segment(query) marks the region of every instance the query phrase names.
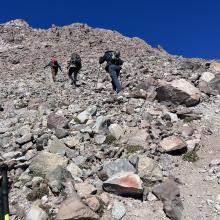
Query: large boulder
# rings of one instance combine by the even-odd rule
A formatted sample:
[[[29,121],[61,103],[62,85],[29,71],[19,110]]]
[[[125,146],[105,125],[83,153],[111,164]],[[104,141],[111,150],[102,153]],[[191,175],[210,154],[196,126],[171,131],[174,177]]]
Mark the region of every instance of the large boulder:
[[[217,75],[214,79],[209,82],[209,86],[213,89],[217,91],[218,94],[220,94],[220,75]]]
[[[157,94],[156,99],[160,101],[170,101],[176,104],[183,104],[187,106],[193,106],[199,103],[201,97],[201,93],[200,90],[195,87],[195,86],[183,79],[178,79],[180,80],[175,80],[171,82],[167,82],[162,80],[160,81],[159,82],[159,86],[157,89]]]
[[[172,180],[170,180],[168,179],[162,183],[155,186],[153,188],[152,192],[163,202],[164,206],[164,210],[166,214],[170,219],[175,220],[181,220],[183,210],[183,206],[182,202],[180,198],[180,192],[178,187],[176,183]]]
[[[63,157],[52,153],[46,152],[40,152],[37,156],[33,158],[29,167],[30,171],[31,171],[40,176],[46,176],[50,173],[57,169],[59,167],[66,168],[68,161],[67,159]]]
[[[209,72],[205,72],[203,73],[202,74],[200,78],[201,81],[209,82],[216,77],[215,76],[213,73]]]
[[[160,146],[166,151],[164,152],[170,152],[183,149],[187,147],[187,143],[184,140],[177,136],[172,136],[165,138],[160,142]]]
[[[136,174],[129,172],[122,172],[116,174],[103,183],[103,189],[108,192],[114,193],[121,196],[128,196],[138,198],[142,197],[143,192],[142,183],[142,182],[139,176]]]

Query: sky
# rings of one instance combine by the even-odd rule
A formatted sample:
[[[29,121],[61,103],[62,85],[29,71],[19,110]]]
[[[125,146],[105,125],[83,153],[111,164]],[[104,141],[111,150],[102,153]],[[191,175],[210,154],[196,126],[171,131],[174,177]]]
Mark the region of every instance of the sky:
[[[112,0],[108,1],[100,0],[1,0],[0,5],[1,9],[0,18],[0,23],[4,23],[13,19],[21,18],[28,22],[33,28],[49,28],[53,24],[60,26],[71,24],[76,22],[85,23],[92,27],[96,27],[115,30],[126,36],[133,37],[138,37],[143,39],[149,44],[154,47],[158,45],[162,46],[165,50],[174,55],[181,55],[185,57],[197,57],[211,59],[220,59],[220,0]]]

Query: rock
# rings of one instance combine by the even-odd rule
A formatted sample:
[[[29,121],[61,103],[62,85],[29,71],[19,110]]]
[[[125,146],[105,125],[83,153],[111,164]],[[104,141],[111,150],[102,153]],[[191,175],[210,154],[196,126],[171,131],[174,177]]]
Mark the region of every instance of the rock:
[[[183,140],[180,138],[176,136],[172,136],[165,138],[160,142],[160,146],[166,151],[164,152],[170,152],[183,149],[187,147],[187,145],[184,140]]]
[[[106,138],[106,136],[104,135],[95,135],[95,139],[94,137],[95,143],[99,144],[103,144],[105,142]]]
[[[93,132],[96,134],[104,134],[108,132],[108,127],[110,124],[110,117],[108,116],[99,116],[96,120],[96,121],[93,127],[92,128]]]
[[[136,171],[136,170],[130,162],[125,159],[118,159],[118,160],[110,162],[104,162],[103,167],[103,171],[108,175],[106,176],[110,177],[116,174],[117,173],[124,171],[125,172],[131,172],[135,173]]]
[[[16,139],[16,143],[20,145],[22,145],[31,141],[32,139],[32,134],[27,134],[25,135],[20,138]]]
[[[21,156],[22,153],[19,151],[13,151],[11,152],[5,153],[2,155],[4,159],[5,158],[7,160],[17,158],[15,157]]]
[[[80,113],[77,117],[77,119],[81,122],[79,123],[84,123],[92,117],[90,116],[94,116],[96,114],[97,108],[96,106],[91,106],[89,107],[84,111]]]
[[[103,183],[103,189],[108,192],[114,193],[121,196],[128,196],[136,198],[140,198],[141,197],[143,193],[142,182],[139,176],[133,173],[129,172],[122,172],[116,174]]]
[[[56,130],[55,128],[55,136],[59,139],[66,138],[64,137],[68,136],[68,134],[69,134],[67,130],[61,128],[57,128]]]
[[[112,136],[116,138],[118,141],[124,134],[124,130],[120,125],[116,124],[112,124],[109,126],[109,130]]]
[[[116,201],[115,201],[113,205],[112,211],[112,215],[113,219],[118,220],[122,219],[125,215],[126,214],[126,210],[125,207],[122,202]]]
[[[214,159],[216,160],[212,160],[209,164],[210,167],[219,166],[220,164],[220,159]]]
[[[136,146],[143,147],[143,148],[148,146],[149,133],[146,131],[148,130],[136,128],[130,128],[130,131],[128,131],[122,141],[123,142],[124,142],[129,146]]]
[[[178,187],[176,183],[172,180],[168,180],[170,179],[166,180],[162,183],[155,186],[153,188],[152,192],[162,201],[164,205],[164,209],[167,216],[172,219],[177,220],[181,220],[182,213],[183,209],[183,205],[180,198],[180,192]]]
[[[53,153],[54,154],[58,154],[64,156],[66,153],[67,148],[63,142],[56,138],[55,139],[49,142],[49,152]]]
[[[215,76],[213,73],[209,72],[205,72],[203,73],[202,74],[200,78],[201,81],[209,82],[216,77]]]
[[[201,96],[201,92],[195,87],[190,83],[183,79],[178,79],[180,80],[175,80],[170,83],[164,81],[160,81],[159,83],[159,87],[157,89],[157,94],[156,99],[160,101],[171,101],[176,104],[184,104],[187,106],[193,106],[199,103]]]
[[[64,140],[64,142],[69,148],[73,148],[76,147],[80,144],[80,140],[81,138],[77,136],[72,136],[74,137],[69,137]]]
[[[214,93],[210,88],[207,82],[203,81],[200,81],[198,85],[198,87],[200,90],[202,92],[209,95],[211,94],[215,94]]]
[[[216,75],[218,76],[215,76],[215,78],[209,82],[209,86],[213,89],[217,91],[218,94],[220,94],[220,75]]]
[[[89,197],[91,198],[87,198],[85,202],[93,211],[97,212],[100,208],[101,205],[100,204],[99,200],[95,197]]]
[[[193,135],[194,131],[194,129],[189,126],[183,126],[181,129],[181,133],[183,137],[189,137]]]
[[[54,114],[50,114],[47,119],[47,127],[50,129],[64,128],[68,128],[68,124],[69,120],[63,116],[58,115]]]
[[[104,194],[103,192],[100,196],[100,198],[105,205],[107,206],[109,204],[110,200],[108,194],[104,192]]]
[[[89,220],[96,220],[100,219],[99,216],[88,207],[81,202],[76,196],[72,196],[64,201],[61,205],[58,211],[57,218],[59,220],[80,220],[84,219]]]
[[[26,220],[47,220],[48,218],[48,217],[45,211],[44,212],[41,208],[34,206],[32,206],[25,219]]]
[[[199,145],[200,141],[200,139],[191,139],[193,140],[188,140],[186,141],[187,145],[187,149],[190,151],[191,151],[195,150],[198,145]]]
[[[67,165],[68,160],[58,155],[47,152],[40,152],[37,156],[33,158],[29,167],[30,171],[35,172],[33,173],[38,174],[43,177],[47,175],[53,171],[57,169],[56,168],[60,166],[61,167],[65,168]]]
[[[82,170],[75,164],[71,162],[67,167],[67,169],[71,174],[73,178],[76,177],[81,177],[83,174]]]
[[[157,163],[152,159],[146,156],[140,156],[139,159],[137,167],[138,171],[138,175],[145,181],[143,182],[150,183],[160,181],[164,180],[163,179],[163,175],[162,171],[159,167]]]
[[[149,192],[149,194],[147,196],[147,200],[150,201],[156,201],[157,199],[157,198],[153,193]]]
[[[37,137],[36,144],[36,149],[39,151],[43,150],[45,146],[47,146],[49,138],[49,135],[48,134],[45,134],[41,135],[38,139]]]
[[[87,196],[92,195],[96,194],[97,190],[93,185],[86,183],[76,183],[75,186],[74,186],[79,196],[82,198],[89,197]]]

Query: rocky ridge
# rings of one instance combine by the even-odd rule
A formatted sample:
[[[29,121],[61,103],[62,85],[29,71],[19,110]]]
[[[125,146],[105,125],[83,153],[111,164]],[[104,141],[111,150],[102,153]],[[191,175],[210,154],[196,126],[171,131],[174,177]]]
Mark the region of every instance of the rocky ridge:
[[[218,140],[219,128],[220,84],[219,80],[220,64],[216,61],[209,61],[201,59],[187,59],[180,56],[172,56],[161,48],[153,48],[140,39],[124,37],[118,32],[94,28],[84,24],[75,24],[63,27],[54,26],[47,30],[33,29],[24,20],[15,20],[0,25],[0,75],[1,79],[0,96],[0,161],[8,164],[12,181],[10,196],[11,219],[26,219],[30,220],[41,219],[153,219],[220,219],[220,203],[216,188],[220,182],[219,157],[215,144]],[[59,74],[57,82],[53,83],[49,72],[42,69],[52,56],[56,55],[64,70],[70,55],[74,50],[82,56],[83,67],[79,76],[79,87],[72,87],[65,72]],[[112,92],[110,81],[104,70],[99,68],[98,59],[108,49],[120,49],[124,62],[121,77],[123,91],[118,96]],[[199,199],[189,197],[197,190],[192,176],[197,177],[198,185],[205,183]],[[200,158],[211,149],[214,153],[215,159],[208,155],[205,160]],[[210,193],[203,195],[211,187],[216,198],[209,199]],[[216,141],[209,145],[210,136]]]

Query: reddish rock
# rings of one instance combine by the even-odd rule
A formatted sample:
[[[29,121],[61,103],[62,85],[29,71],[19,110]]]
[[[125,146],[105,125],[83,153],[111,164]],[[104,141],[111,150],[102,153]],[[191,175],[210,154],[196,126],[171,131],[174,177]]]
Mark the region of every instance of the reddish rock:
[[[96,194],[97,190],[93,185],[86,183],[76,183],[78,184],[74,184],[76,185],[74,186],[78,194],[81,198],[84,198],[90,195],[92,195]]]
[[[142,186],[142,182],[139,176],[133,173],[129,172],[122,172],[116,174],[103,183],[103,187],[105,191],[114,193],[118,195],[125,196],[138,197],[142,196],[143,192]]]
[[[85,202],[92,210],[96,212],[97,211],[98,211],[100,207],[100,203],[98,199],[95,197],[89,197],[91,198],[87,198]]]
[[[68,122],[70,121],[66,118],[62,116],[53,114],[50,114],[47,119],[47,127],[50,129],[66,128],[68,127]]]

